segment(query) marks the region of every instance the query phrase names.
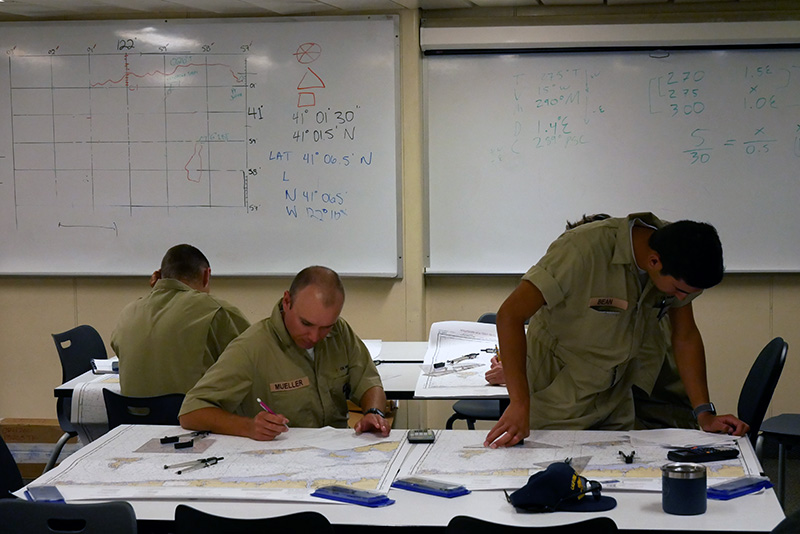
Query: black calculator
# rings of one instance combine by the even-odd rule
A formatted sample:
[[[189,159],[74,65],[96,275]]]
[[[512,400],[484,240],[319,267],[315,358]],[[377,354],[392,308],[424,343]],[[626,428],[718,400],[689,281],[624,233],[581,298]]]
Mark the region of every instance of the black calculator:
[[[667,456],[669,460],[677,462],[704,462],[731,459],[738,457],[739,453],[738,449],[732,448],[706,447],[689,447],[670,451]]]
[[[435,434],[433,430],[429,429],[412,429],[408,431],[407,439],[411,443],[433,443],[435,440]]]

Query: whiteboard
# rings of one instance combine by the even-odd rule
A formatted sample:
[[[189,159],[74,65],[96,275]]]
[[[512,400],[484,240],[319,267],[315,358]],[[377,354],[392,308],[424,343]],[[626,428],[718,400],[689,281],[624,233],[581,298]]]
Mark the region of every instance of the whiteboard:
[[[664,220],[690,219],[711,222],[721,234],[727,271],[760,272],[800,271],[800,210],[796,209],[800,196],[800,50],[753,50],[616,51],[436,56],[424,58],[428,216],[428,273],[521,273],[537,262],[568,221],[599,211],[618,216],[649,210]]]
[[[231,275],[292,274],[311,264],[324,264],[346,275],[395,277],[400,274],[398,139],[398,41],[396,16],[206,21],[107,21],[68,23],[6,23],[0,27],[0,274],[133,275],[153,272],[167,248],[181,242],[198,246],[208,256],[214,273]]]

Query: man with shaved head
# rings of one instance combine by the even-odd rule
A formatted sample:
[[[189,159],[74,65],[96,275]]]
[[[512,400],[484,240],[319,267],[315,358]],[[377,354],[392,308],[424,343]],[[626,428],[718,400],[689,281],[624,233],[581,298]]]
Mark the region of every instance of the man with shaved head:
[[[183,428],[249,437],[256,440],[271,440],[291,427],[347,427],[348,416],[347,399],[360,405],[365,415],[355,427],[356,432],[375,432],[388,436],[390,429],[382,411],[386,404],[386,398],[378,372],[364,344],[341,316],[345,295],[342,283],[337,273],[327,267],[311,266],[298,273],[269,318],[254,324],[227,348],[219,359],[187,395],[180,413],[180,421]]]

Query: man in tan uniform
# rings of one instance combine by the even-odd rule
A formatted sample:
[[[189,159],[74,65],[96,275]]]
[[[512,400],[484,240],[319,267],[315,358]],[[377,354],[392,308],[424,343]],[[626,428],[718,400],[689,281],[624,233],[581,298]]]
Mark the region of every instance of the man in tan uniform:
[[[743,435],[749,427],[732,415],[717,415],[708,393],[703,342],[693,318],[691,302],[702,290],[720,283],[723,273],[721,244],[712,226],[687,220],[666,224],[647,212],[583,225],[560,236],[501,306],[497,318],[497,330],[511,405],[487,436],[486,444],[493,447],[512,445],[530,434],[530,428],[632,430],[634,423],[632,388],[634,382],[648,392],[658,376],[663,359],[653,361],[654,354],[662,359],[667,345],[658,323],[668,313],[672,329],[671,340],[677,366],[701,429]],[[530,317],[527,339],[523,324]]]
[[[348,415],[347,400],[360,404],[365,415],[355,426],[356,432],[370,431],[388,435],[390,428],[381,410],[386,407],[386,398],[378,372],[364,344],[340,315],[344,302],[344,289],[337,274],[329,268],[314,266],[300,272],[274,308],[271,316],[253,325],[228,347],[219,359],[187,395],[180,412],[181,426],[191,430],[209,430],[216,433],[245,436],[258,440],[271,440],[291,426],[315,428],[326,426],[346,428]]]
[[[228,344],[250,325],[240,310],[223,300],[209,295],[211,271],[208,261],[201,251],[191,245],[181,244],[169,249],[162,260],[161,267],[151,278],[152,291],[148,295],[129,304],[122,311],[112,335],[111,346],[119,358],[121,394],[129,396],[152,396],[173,393],[186,393],[218,358]]]

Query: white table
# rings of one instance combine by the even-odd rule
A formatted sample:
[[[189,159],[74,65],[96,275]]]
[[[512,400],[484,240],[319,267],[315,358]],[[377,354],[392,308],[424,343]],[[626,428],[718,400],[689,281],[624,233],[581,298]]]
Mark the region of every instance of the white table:
[[[606,516],[612,518],[621,530],[646,531],[713,531],[768,532],[785,517],[773,489],[729,501],[709,500],[707,513],[697,516],[677,516],[664,513],[661,508],[661,494],[652,492],[603,491],[617,499],[617,507],[609,511],[596,513],[519,514],[508,504],[502,491],[474,491],[468,495],[451,499],[446,499],[400,490],[391,489],[388,495],[397,502],[389,507],[373,509],[351,505],[331,504],[323,502],[163,500],[130,500],[140,521],[172,522],[175,506],[183,503],[216,515],[244,518],[270,517],[308,510],[320,512],[336,525],[382,527],[444,527],[455,515],[467,515],[498,523],[522,526],[537,526],[573,523],[596,516]],[[105,444],[112,432],[86,447],[54,470],[51,475],[68,470],[75,457],[92,454],[102,457],[106,449]],[[745,460],[756,469],[760,467],[748,439],[740,441]],[[477,441],[483,438],[483,431],[475,431]],[[98,500],[102,500],[103,490],[98,489]]]

